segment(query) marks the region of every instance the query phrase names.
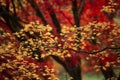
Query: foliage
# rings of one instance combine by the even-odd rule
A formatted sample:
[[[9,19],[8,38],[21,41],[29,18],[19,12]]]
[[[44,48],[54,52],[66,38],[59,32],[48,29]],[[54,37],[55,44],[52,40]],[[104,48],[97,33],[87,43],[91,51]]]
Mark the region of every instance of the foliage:
[[[96,71],[101,71],[106,79],[107,80],[115,78],[119,79],[119,74],[115,75],[113,69],[114,67],[116,70],[119,65],[120,61],[120,40],[119,42],[120,36],[120,28],[118,20],[119,14],[119,9],[120,5],[119,0],[99,0],[101,1],[93,0],[67,0],[64,4],[64,0],[42,0],[38,1],[32,0],[24,0],[20,1],[12,0],[6,0],[5,4],[3,0],[0,6],[0,10],[7,14],[1,13],[0,17],[1,27],[1,32],[0,36],[1,36],[0,42],[2,43],[0,46],[0,52],[1,58],[0,56],[1,63],[0,70],[2,77],[9,78],[24,80],[24,78],[28,79],[32,79],[34,78],[38,80],[60,80],[55,76],[55,72],[52,68],[52,64],[49,64],[49,58],[51,57],[64,67],[70,76],[75,80],[81,80],[81,59],[86,57],[90,65],[92,60],[94,61],[93,65]]]

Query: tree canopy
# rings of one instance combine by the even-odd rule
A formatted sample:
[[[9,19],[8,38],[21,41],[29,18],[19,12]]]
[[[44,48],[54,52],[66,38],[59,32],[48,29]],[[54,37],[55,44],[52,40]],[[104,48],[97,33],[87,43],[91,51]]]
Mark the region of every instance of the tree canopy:
[[[94,62],[92,66],[95,71],[101,71],[106,80],[115,80],[115,79],[119,80],[120,76],[120,72],[116,74],[115,70],[116,68],[119,72],[120,56],[120,19],[119,21],[120,13],[120,0],[99,0],[101,1],[95,0],[1,0],[0,5],[0,62],[0,79],[7,80],[11,79],[14,80],[59,80],[56,75],[55,71],[52,67],[54,66],[50,61],[50,57],[56,61],[65,68],[66,72],[71,76],[71,80],[82,80],[81,71],[81,59],[86,58],[90,65],[92,60]]]

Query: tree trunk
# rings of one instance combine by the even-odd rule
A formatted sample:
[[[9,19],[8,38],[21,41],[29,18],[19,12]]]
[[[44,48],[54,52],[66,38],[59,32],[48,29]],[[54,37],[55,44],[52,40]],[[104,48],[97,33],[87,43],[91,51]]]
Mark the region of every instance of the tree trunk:
[[[74,68],[69,68],[69,72],[68,70],[69,75],[74,79],[71,80],[82,80],[81,71],[81,61],[80,59],[80,64],[79,65],[72,67]]]
[[[72,65],[72,67],[68,66],[67,67],[67,62],[63,61],[60,59],[59,58],[59,57],[52,55],[52,58],[56,60],[59,64],[63,66],[66,71],[70,76],[70,77],[74,78],[71,80],[82,80],[81,73],[81,59],[79,59],[79,64],[75,65]]]
[[[108,80],[109,77],[109,80],[114,80],[110,78],[116,77],[115,76],[115,74],[112,68],[113,67],[107,67],[105,71],[102,67],[101,69],[102,73],[104,76],[105,80]]]

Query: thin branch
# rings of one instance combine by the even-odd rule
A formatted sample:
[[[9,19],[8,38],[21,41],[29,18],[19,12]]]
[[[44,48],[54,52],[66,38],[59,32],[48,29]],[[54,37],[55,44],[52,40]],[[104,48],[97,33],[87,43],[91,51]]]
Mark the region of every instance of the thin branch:
[[[105,51],[106,50],[111,49],[115,50],[120,49],[120,47],[106,47],[100,50],[99,50],[93,52],[89,52],[82,50],[75,50],[71,48],[66,48],[55,46],[43,46],[46,48],[59,48],[59,49],[72,51],[78,53],[83,53],[90,54],[94,54]]]
[[[16,8],[14,2],[14,0],[11,0],[13,7],[14,15],[17,16],[16,12]]]
[[[82,13],[85,5],[85,0],[80,0],[81,4],[80,8],[78,12],[79,12],[78,15],[79,13],[79,17]]]
[[[17,0],[17,4],[20,6],[21,10],[23,10],[26,14],[27,15],[29,16],[28,12],[25,10],[21,2],[21,0]]]
[[[60,11],[62,15],[66,18],[71,25],[74,26],[73,24],[67,16],[61,11]]]
[[[113,50],[118,49],[120,49],[120,47],[106,47],[102,49],[97,51],[91,52],[89,52],[81,50],[75,50],[68,48],[68,50],[71,50],[78,53],[85,53],[90,54],[94,54],[105,51],[106,50],[111,49],[115,49]]]

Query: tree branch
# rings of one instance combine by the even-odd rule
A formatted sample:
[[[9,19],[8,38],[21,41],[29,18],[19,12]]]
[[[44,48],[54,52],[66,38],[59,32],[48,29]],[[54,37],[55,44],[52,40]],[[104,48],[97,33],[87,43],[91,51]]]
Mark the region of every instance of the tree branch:
[[[78,53],[82,53],[91,54],[95,54],[109,49],[120,49],[120,47],[106,47],[102,49],[97,51],[91,52],[84,51],[80,50],[74,50],[69,48],[67,49]]]
[[[67,16],[61,11],[60,11],[62,15],[66,18],[71,25],[74,26],[73,24]]]
[[[77,0],[72,0],[72,9],[74,18],[75,24],[78,28],[80,25],[80,21],[79,17],[78,12]]]
[[[26,14],[26,15],[30,16],[29,15],[25,9],[24,8],[21,2],[21,0],[17,0],[17,4],[20,6],[21,10],[23,10]]]
[[[16,10],[14,2],[14,0],[11,0],[12,2],[13,7],[14,15],[17,16],[16,14]]]
[[[34,0],[28,0],[28,1],[33,8],[36,12],[36,14],[39,18],[40,16],[40,18],[43,22],[44,25],[47,25],[48,24],[41,11],[38,6],[35,2]]]
[[[78,12],[80,13],[78,13],[80,17],[80,15],[81,15],[84,9],[85,1],[86,0],[80,0],[81,4],[81,5]]]
[[[116,50],[120,49],[120,47],[106,47],[100,50],[95,51],[93,52],[89,52],[82,50],[76,50],[69,48],[67,48],[63,49],[63,47],[53,46],[43,46],[46,48],[58,48],[64,50],[72,51],[78,53],[83,53],[90,54],[94,54],[105,51],[106,50],[111,49]]]
[[[59,34],[61,31],[61,27],[56,15],[52,6],[53,5],[48,6],[51,8],[51,13],[49,10],[49,13],[51,17],[52,21],[56,28],[57,33]]]
[[[7,10],[6,10],[5,6],[2,6],[1,4],[0,9],[0,15],[4,20],[6,23],[10,28],[12,32],[16,32],[20,30],[22,27],[23,29],[23,27],[20,22],[20,20],[17,16],[13,16],[15,15],[11,12]]]

